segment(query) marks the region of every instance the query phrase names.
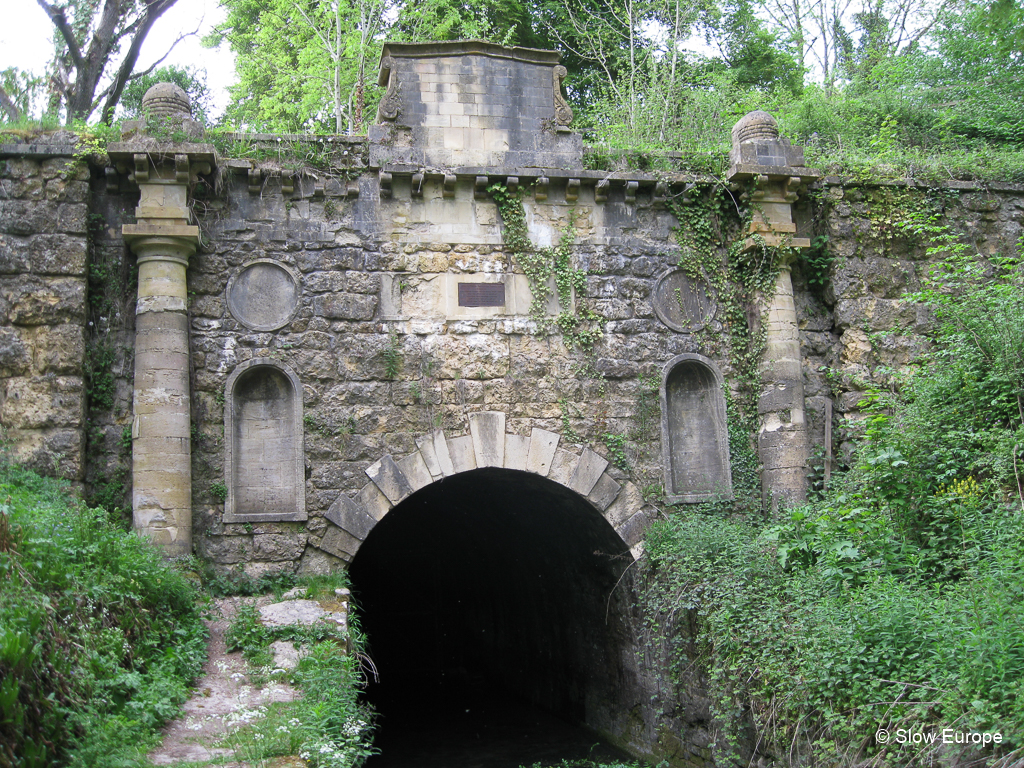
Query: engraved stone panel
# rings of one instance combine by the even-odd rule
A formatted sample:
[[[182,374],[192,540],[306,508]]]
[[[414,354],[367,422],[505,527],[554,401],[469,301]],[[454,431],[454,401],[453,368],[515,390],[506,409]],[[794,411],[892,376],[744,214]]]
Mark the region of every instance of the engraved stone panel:
[[[708,295],[705,287],[692,280],[680,269],[672,269],[663,274],[657,282],[653,294],[653,306],[658,317],[668,327],[679,332],[692,333],[700,330],[713,319],[716,309],[715,305]]]
[[[684,354],[672,359],[666,367],[662,388],[662,438],[666,493],[669,503],[690,503],[731,496],[731,476],[722,375],[712,361],[697,354]]]
[[[229,280],[227,287],[227,303],[232,315],[247,328],[258,331],[271,331],[280,328],[289,322],[297,308],[301,290],[299,276],[288,267],[271,259],[262,259],[247,264]]]
[[[295,374],[264,358],[257,358],[239,367],[228,380],[225,413],[225,435],[228,441],[226,454],[228,494],[224,522],[243,522],[305,520],[301,387]]]

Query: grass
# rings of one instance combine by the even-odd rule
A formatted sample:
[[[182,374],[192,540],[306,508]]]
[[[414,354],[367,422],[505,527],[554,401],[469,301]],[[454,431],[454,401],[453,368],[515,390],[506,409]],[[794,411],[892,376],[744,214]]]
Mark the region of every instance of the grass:
[[[206,654],[206,632],[200,616],[203,598],[193,582],[161,560],[159,554],[144,541],[112,524],[103,510],[88,508],[64,485],[4,461],[0,469],[0,766],[18,768],[64,765],[76,768],[146,765],[145,752],[157,741],[159,728],[178,713]]]
[[[189,557],[169,566],[149,544],[110,521],[105,511],[86,507],[67,486],[7,462],[0,464],[0,670],[0,768],[41,768],[58,765],[74,768],[125,768],[150,766],[146,754],[159,742],[159,728],[178,713],[206,656],[206,636],[201,607],[209,600],[197,584],[203,565]],[[261,626],[252,607],[240,611],[227,637],[229,648],[243,650],[256,678],[289,678],[303,693],[298,701],[234,713],[222,744],[252,767],[270,766],[274,757],[303,755],[304,764],[316,768],[348,768],[359,764],[370,754],[373,714],[357,700],[363,678],[362,637],[353,623],[348,630],[326,625],[269,630]],[[311,599],[338,601],[335,590],[347,586],[345,573],[260,584],[249,580],[212,580],[221,592],[281,591],[297,582]],[[270,670],[269,642],[287,638],[306,648],[306,653],[293,673]]]

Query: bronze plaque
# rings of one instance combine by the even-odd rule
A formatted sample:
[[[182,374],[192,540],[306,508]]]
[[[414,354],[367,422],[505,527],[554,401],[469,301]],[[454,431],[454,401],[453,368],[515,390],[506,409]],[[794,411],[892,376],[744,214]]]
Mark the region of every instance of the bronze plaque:
[[[458,305],[464,307],[505,307],[505,283],[458,283]]]

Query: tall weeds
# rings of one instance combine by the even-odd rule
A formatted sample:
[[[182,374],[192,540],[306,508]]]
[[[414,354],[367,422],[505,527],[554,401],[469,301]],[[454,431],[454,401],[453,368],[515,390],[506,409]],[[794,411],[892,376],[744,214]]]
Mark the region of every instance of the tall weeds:
[[[56,765],[100,767],[145,765],[145,751],[154,741],[158,728],[177,713],[205,655],[205,629],[200,619],[199,594],[187,579],[167,565],[149,544],[108,521],[105,511],[87,508],[60,484],[5,462],[0,468],[0,767],[31,768]]]

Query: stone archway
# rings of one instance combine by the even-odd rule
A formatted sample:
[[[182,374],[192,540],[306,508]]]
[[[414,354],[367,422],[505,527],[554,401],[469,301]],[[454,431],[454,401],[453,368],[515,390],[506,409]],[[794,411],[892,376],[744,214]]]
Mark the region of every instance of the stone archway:
[[[608,472],[609,462],[588,447],[580,453],[559,447],[560,435],[534,427],[528,437],[506,432],[506,418],[503,412],[491,411],[469,414],[469,434],[451,437],[439,429],[417,439],[417,450],[398,459],[388,454],[367,468],[368,483],[352,497],[341,493],[325,515],[330,524],[319,545],[321,549],[348,562],[352,561],[366,537],[391,509],[412,494],[438,480],[477,469],[490,467],[531,472],[558,483],[585,498],[609,523],[630,549],[632,556],[637,559],[642,552],[642,537],[651,516],[644,508],[641,491],[631,482],[617,480]]]

